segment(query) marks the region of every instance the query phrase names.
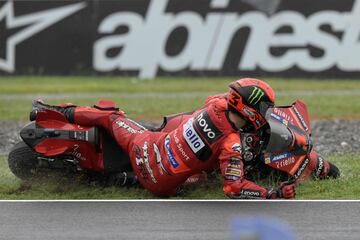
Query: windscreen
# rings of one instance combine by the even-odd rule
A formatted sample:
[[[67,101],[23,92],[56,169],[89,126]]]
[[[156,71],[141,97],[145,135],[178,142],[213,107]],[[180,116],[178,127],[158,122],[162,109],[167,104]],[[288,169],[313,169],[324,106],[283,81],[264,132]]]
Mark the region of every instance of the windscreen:
[[[286,124],[284,124],[284,117],[279,116],[279,114],[275,114],[274,112],[280,112],[274,108],[269,108],[267,111],[266,115],[266,119],[269,125],[269,139],[265,151],[268,152],[272,153],[287,150],[290,145],[292,141],[292,135]]]

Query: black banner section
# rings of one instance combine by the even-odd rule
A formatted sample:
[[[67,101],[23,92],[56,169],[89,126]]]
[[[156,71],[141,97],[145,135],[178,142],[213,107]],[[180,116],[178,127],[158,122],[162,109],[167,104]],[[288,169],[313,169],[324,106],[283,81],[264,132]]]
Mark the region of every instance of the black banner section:
[[[360,0],[301,0],[174,0],[64,1],[0,1],[0,75],[12,74],[83,75],[97,74],[102,75],[128,75],[149,78],[166,75],[179,76],[257,76],[261,75],[285,77],[343,77],[360,78]]]

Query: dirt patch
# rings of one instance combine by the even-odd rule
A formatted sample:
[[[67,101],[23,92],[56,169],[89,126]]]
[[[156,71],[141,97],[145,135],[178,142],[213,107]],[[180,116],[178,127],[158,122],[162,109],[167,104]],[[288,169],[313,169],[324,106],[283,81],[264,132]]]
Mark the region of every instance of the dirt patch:
[[[315,149],[320,153],[325,155],[337,153],[339,154],[354,153],[360,153],[360,121],[336,120],[328,120],[324,121],[317,121],[312,124],[312,133],[314,145]]]
[[[360,153],[360,121],[336,120],[324,120],[320,121],[312,122],[312,131],[314,147],[318,152],[325,155],[334,154]],[[0,121],[0,154],[7,154],[16,142],[20,141],[19,132],[24,125],[24,123],[15,121]],[[155,124],[146,124],[150,126]]]
[[[25,124],[20,122],[14,121],[0,121],[0,155],[7,154],[15,144],[16,143],[20,141],[19,131],[24,125]]]

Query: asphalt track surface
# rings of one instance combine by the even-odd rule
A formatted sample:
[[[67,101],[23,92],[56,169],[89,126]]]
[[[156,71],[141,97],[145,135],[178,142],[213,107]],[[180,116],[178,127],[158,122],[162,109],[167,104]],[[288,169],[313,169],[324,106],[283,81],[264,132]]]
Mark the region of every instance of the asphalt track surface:
[[[230,235],[229,225],[234,218],[240,216],[268,216],[286,221],[294,231],[298,239],[322,239],[326,240],[351,239],[359,239],[360,233],[360,202],[240,202],[227,201],[223,202],[0,202],[0,239],[34,239],[38,240],[59,239],[104,239],[108,240],[115,239],[167,239],[171,240],[180,239],[229,239]]]

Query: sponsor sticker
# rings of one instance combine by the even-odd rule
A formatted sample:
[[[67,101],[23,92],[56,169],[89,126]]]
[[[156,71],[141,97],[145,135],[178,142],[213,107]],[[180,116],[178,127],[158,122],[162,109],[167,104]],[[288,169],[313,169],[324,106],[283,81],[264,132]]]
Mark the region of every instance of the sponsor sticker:
[[[146,181],[148,178],[148,174],[146,170],[145,169],[144,164],[144,160],[142,156],[140,147],[137,145],[134,146],[135,158],[135,162],[139,171],[141,177]]]
[[[280,121],[287,120],[285,121],[291,122],[292,120],[292,119],[289,114],[286,113],[279,108],[273,108],[273,113],[272,111],[271,116]]]
[[[127,122],[128,121],[132,123],[138,127],[139,128],[144,130],[148,130],[146,128],[137,122],[131,119],[127,118]]]
[[[236,181],[240,179],[240,177],[232,175],[225,175],[225,179],[229,181]]]
[[[234,145],[233,143],[232,149],[233,151],[241,153],[242,149],[242,147],[240,143],[235,143]]]
[[[265,164],[270,164],[271,162],[271,157],[270,159],[271,155],[268,153],[264,153],[264,156],[263,154]]]
[[[205,145],[201,138],[200,137],[195,130],[193,126],[193,119],[189,119],[189,121],[183,125],[183,136],[190,147],[194,153],[196,153],[200,151]]]
[[[241,178],[242,174],[241,165],[237,163],[240,163],[238,162],[236,163],[230,162],[227,166],[225,170],[224,176],[226,180],[231,180],[235,181]]]
[[[279,116],[273,113],[271,113],[270,116],[275,119],[279,121],[282,121],[282,118]]]
[[[317,177],[319,177],[322,172],[324,168],[324,159],[320,156],[316,159],[318,160],[317,163],[315,175]]]
[[[148,146],[148,142],[145,141],[143,147],[143,154],[144,158],[143,158],[146,168],[150,175],[151,179],[154,183],[158,183],[157,182],[156,178],[155,178],[152,170],[149,163]]]
[[[198,114],[197,116],[194,124],[197,131],[198,129],[199,133],[208,143],[213,144],[222,134],[220,130],[215,126],[206,110],[205,110]]]
[[[294,155],[288,152],[285,152],[277,155],[274,155],[270,157],[272,163],[273,162],[274,162],[285,159],[286,158],[288,158]]]
[[[169,161],[171,165],[172,166],[176,169],[178,166],[179,168],[179,164],[171,150],[170,145],[170,141],[171,141],[169,136],[168,135],[165,139],[165,148],[167,155]]]
[[[241,170],[236,168],[227,167],[225,171],[225,175],[231,175],[240,177],[241,175]]]
[[[292,164],[295,163],[295,158],[293,157],[288,157],[290,158],[286,158],[276,162],[276,167],[278,168],[282,168]]]
[[[156,161],[159,171],[159,172],[162,176],[164,172],[169,175],[169,174],[163,165],[162,160],[162,158],[158,147],[154,142],[153,146],[156,157]]]
[[[256,105],[261,99],[264,95],[264,91],[260,88],[256,87],[254,87],[252,92],[248,100],[249,104]]]
[[[235,168],[240,169],[241,167],[241,165],[240,164],[230,163],[228,166],[232,168]]]
[[[182,142],[181,144],[179,137],[178,139],[177,135],[178,131],[176,130],[175,129],[173,136],[178,150],[181,154],[184,160],[189,161],[190,159],[190,158],[187,154],[183,148]]]
[[[116,121],[116,124],[121,128],[127,129],[126,130],[130,133],[134,133],[132,134],[138,133],[143,134],[141,133],[145,133],[144,132],[143,128],[142,130],[137,130],[135,129],[125,122],[120,120]]]
[[[293,108],[302,125],[305,131],[308,131],[309,130],[307,125],[303,117],[295,106]]]
[[[300,177],[300,176],[304,171],[310,161],[307,157],[302,163],[296,173],[294,174],[294,178],[296,179]]]
[[[259,198],[261,195],[260,191],[249,189],[242,189],[240,193],[241,196],[247,198]]]
[[[230,163],[233,164],[238,164],[241,160],[241,158],[239,157],[230,157]]]
[[[255,116],[254,112],[253,112],[248,108],[245,106],[243,106],[243,111],[247,116],[251,118],[255,117]]]
[[[290,124],[288,123],[293,121],[291,117],[289,115],[282,111],[277,108],[274,108],[274,113],[273,111],[270,115],[272,118],[277,120],[283,124],[287,126],[289,125]]]
[[[138,165],[138,166],[143,163],[143,159],[141,153],[140,147],[137,145],[135,145],[134,148],[135,155],[136,165]]]

